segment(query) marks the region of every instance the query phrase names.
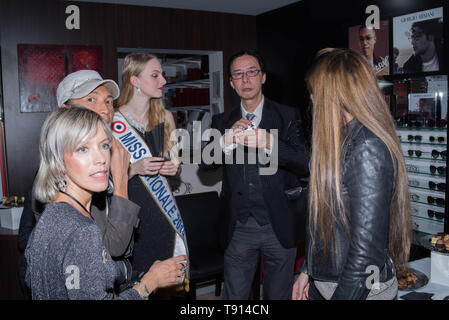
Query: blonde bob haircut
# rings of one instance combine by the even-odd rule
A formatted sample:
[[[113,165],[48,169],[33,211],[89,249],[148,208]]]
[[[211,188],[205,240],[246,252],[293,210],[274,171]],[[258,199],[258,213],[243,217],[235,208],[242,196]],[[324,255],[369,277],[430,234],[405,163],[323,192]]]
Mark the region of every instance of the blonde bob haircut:
[[[45,121],[41,130],[39,147],[40,155],[40,164],[33,188],[33,192],[36,199],[44,203],[52,202],[55,198],[64,184],[65,174],[64,153],[67,152],[71,153],[81,144],[89,140],[96,134],[99,124],[103,127],[108,138],[112,141],[113,136],[109,125],[96,113],[83,107],[73,106],[60,108],[52,112]]]

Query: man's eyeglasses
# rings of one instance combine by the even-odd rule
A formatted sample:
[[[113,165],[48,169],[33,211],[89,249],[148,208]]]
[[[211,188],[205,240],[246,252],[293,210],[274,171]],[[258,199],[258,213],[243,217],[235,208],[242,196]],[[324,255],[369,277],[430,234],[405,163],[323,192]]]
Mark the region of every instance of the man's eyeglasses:
[[[435,204],[439,206],[444,207],[445,205],[445,199],[441,198],[431,197],[433,196],[428,196],[427,199],[428,203],[432,205],[433,204]]]
[[[429,188],[432,190],[436,190],[445,191],[446,189],[446,183],[436,183],[432,181],[429,181]]]
[[[231,79],[233,80],[237,80],[243,78],[244,74],[245,75],[248,77],[254,77],[258,75],[261,71],[262,70],[259,69],[255,70],[249,70],[245,72],[236,72],[231,74]]]
[[[440,142],[438,143],[443,143],[445,141],[445,137],[439,137],[429,136],[429,141],[432,143],[436,141]]]
[[[442,174],[446,174],[446,167],[442,166],[438,167],[431,165],[430,168],[430,172],[433,174],[435,174],[437,170],[439,172],[437,173],[444,175]]]
[[[447,156],[447,150],[441,151],[441,152],[436,150],[432,150],[432,156],[435,160],[436,159],[441,155],[441,158],[444,160],[446,160]]]
[[[431,210],[428,210],[427,212],[429,217],[432,218],[435,216],[436,218],[440,220],[443,219],[444,215],[444,213]]]

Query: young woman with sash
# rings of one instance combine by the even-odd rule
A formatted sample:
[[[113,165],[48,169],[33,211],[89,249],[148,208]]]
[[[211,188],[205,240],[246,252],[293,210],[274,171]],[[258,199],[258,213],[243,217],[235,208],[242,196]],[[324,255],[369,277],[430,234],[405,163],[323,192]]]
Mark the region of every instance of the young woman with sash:
[[[25,280],[31,291],[33,299],[53,300],[92,299],[96,300],[113,299],[141,299],[146,298],[159,287],[164,287],[180,281],[184,275],[182,262],[187,256],[181,256],[156,262],[146,270],[141,280],[117,296],[113,289],[120,274],[119,266],[111,257],[103,242],[102,233],[90,214],[93,193],[104,191],[108,185],[111,156],[112,133],[109,125],[96,113],[86,108],[74,107],[54,110],[46,120],[41,131],[39,150],[41,159],[39,170],[35,181],[34,192],[36,199],[46,204],[45,209],[30,236],[25,253],[27,267]]]
[[[165,259],[182,254],[188,255],[184,227],[176,202],[166,178],[177,175],[179,171],[179,162],[177,158],[177,153],[173,151],[174,142],[170,140],[170,134],[176,128],[172,114],[164,108],[161,100],[162,96],[162,88],[166,83],[161,66],[156,56],[142,53],[134,53],[128,55],[125,59],[122,71],[122,85],[121,94],[118,101],[119,111],[115,113],[113,123],[113,134],[131,154],[128,189],[129,199],[141,207],[140,216],[140,224],[136,231],[132,263],[134,271],[143,272],[155,261]],[[155,133],[164,139],[155,140],[162,150],[158,155],[151,147],[154,143],[149,139],[156,137]],[[188,280],[183,282],[188,285]]]

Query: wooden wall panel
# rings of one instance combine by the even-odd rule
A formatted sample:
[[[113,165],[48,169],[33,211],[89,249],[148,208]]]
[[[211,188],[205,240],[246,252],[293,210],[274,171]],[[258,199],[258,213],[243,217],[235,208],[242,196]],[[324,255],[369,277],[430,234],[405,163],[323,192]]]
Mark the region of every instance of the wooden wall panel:
[[[252,16],[185,10],[111,4],[104,4],[50,0],[1,0],[0,5],[0,37],[4,99],[5,129],[9,187],[9,194],[23,195],[27,187],[31,185],[38,167],[38,138],[41,126],[47,115],[46,113],[20,113],[17,56],[17,43],[51,44],[102,45],[104,58],[104,77],[117,80],[117,58],[116,49],[120,47],[198,50],[212,50],[223,51],[224,67],[229,56],[240,49],[256,47],[256,18]],[[81,19],[80,30],[66,30],[65,25],[65,7],[71,4],[79,5]],[[226,80],[224,86],[225,109],[234,98]]]

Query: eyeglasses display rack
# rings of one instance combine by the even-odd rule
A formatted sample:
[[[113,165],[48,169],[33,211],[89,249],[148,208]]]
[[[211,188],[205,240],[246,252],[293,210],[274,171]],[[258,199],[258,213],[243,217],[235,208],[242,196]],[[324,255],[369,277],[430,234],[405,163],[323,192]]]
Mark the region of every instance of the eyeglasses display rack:
[[[397,134],[400,141],[408,173],[409,189],[411,204],[412,226],[416,238],[421,238],[442,232],[448,233],[447,188],[447,142],[448,137],[447,118],[447,77],[445,77],[446,89],[440,90],[426,85],[427,92],[415,93],[410,93],[410,85],[408,85],[407,106],[399,106],[399,115],[396,101],[402,98],[393,97],[396,104],[394,108]]]

